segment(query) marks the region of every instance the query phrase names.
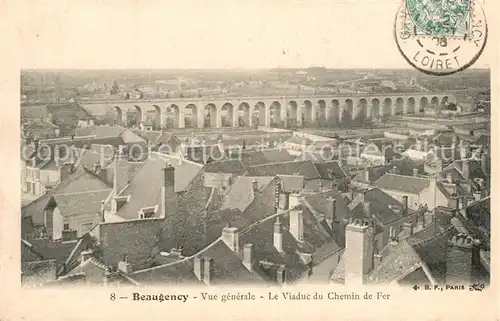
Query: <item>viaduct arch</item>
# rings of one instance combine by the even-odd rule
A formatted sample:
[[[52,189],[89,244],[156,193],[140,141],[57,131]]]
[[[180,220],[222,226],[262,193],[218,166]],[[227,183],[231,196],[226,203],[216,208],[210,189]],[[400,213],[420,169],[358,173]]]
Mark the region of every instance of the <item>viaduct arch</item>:
[[[418,114],[431,110],[438,110],[448,103],[456,101],[452,94],[440,93],[415,93],[407,94],[400,93],[396,94],[354,94],[322,96],[259,97],[216,98],[210,99],[188,98],[174,99],[106,101],[92,102],[86,102],[81,105],[92,114],[98,114],[104,110],[114,116],[114,123],[126,126],[138,125],[147,120],[151,121],[156,129],[165,128],[203,128],[269,126],[284,126],[289,128],[299,125],[319,124],[332,125],[396,115]]]

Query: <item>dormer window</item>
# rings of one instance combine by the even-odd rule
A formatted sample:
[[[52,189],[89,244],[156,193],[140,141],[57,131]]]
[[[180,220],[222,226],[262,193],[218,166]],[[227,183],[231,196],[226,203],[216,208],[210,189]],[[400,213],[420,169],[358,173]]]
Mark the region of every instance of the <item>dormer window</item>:
[[[139,211],[139,218],[142,219],[149,218],[153,217],[156,213],[158,209],[158,208],[157,204],[156,206],[148,207],[141,208]]]

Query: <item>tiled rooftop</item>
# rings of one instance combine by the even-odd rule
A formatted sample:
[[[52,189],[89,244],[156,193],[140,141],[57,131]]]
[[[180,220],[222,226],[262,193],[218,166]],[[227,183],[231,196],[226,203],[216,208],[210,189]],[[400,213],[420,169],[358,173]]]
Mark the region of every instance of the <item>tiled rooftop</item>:
[[[420,177],[406,176],[389,173],[387,173],[372,184],[377,187],[382,189],[397,190],[408,193],[414,194],[418,194],[427,187],[430,183],[429,179],[419,178]]]

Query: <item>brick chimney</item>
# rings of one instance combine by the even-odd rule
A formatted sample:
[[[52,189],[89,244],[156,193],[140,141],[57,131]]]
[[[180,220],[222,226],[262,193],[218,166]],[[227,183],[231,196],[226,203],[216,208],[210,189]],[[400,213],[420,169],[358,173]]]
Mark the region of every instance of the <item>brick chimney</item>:
[[[279,265],[277,269],[277,283],[280,285],[282,285],[286,283],[286,266],[284,265]]]
[[[344,254],[345,258],[345,274],[346,285],[359,285],[364,283],[365,275],[371,271],[373,266],[373,235],[374,233],[372,224],[366,220],[358,220],[354,220],[346,226],[346,242]]]
[[[204,267],[205,259],[202,257],[198,257],[198,256],[194,258],[193,271],[195,275],[199,281],[203,281],[204,275]]]
[[[113,189],[114,195],[117,196],[125,187],[129,181],[129,166],[127,156],[124,150],[124,146],[119,146],[117,154],[115,158],[114,166]]]
[[[466,284],[474,282],[474,271],[479,265],[479,248],[475,241],[468,235],[454,235],[449,241],[449,246],[446,263],[446,284]]]
[[[372,203],[368,201],[364,201],[363,203],[365,215],[368,215],[366,216],[371,217],[373,215],[372,204]]]
[[[128,261],[128,259],[126,255],[123,255],[122,260],[118,262],[118,270],[123,273],[127,274],[132,273],[133,270],[131,265]]]
[[[274,203],[275,212],[276,214],[279,210],[279,201],[281,193],[281,182],[279,178],[277,177],[275,177],[275,205]]]
[[[280,221],[279,215],[274,224],[274,229],[273,242],[274,246],[279,253],[283,252],[282,241],[283,236],[282,235],[282,224]]]
[[[290,193],[284,193],[284,204],[283,208],[285,211],[289,209],[290,207]]]
[[[391,170],[391,171],[393,174],[397,174],[398,170],[399,169],[395,166],[393,166]]]
[[[100,212],[101,218],[101,222],[105,222],[105,201],[103,200],[101,201]]]
[[[222,239],[224,242],[232,251],[237,252],[239,251],[239,236],[238,229],[235,227],[224,227],[222,231]]]
[[[165,168],[162,169],[163,175],[163,185],[161,189],[161,217],[171,216],[175,217],[177,212],[177,194],[175,191],[175,169],[172,165],[168,164]]]
[[[413,168],[413,176],[416,177],[418,176],[418,169],[417,168]]]
[[[409,196],[405,195],[402,197],[403,201],[403,214],[404,216],[408,215],[408,197]]]
[[[210,285],[212,281],[213,275],[214,264],[213,263],[213,258],[206,258],[204,259],[203,280],[206,285]]]
[[[254,193],[258,193],[259,191],[258,187],[258,183],[255,177],[252,181],[252,189]]]
[[[253,261],[253,244],[248,243],[244,245],[243,254],[243,264],[251,273],[253,269],[252,265]]]
[[[63,164],[59,167],[60,181],[62,181],[69,176],[73,172],[74,168],[74,164],[69,162]]]
[[[413,223],[411,222],[405,222],[403,225],[403,232],[405,237],[408,237],[413,235]]]
[[[481,168],[485,174],[488,174],[489,172],[489,167],[487,153],[486,153],[483,151],[481,151]]]
[[[365,181],[370,182],[370,174],[369,169],[364,169],[364,177]]]
[[[304,229],[303,214],[302,210],[291,210],[289,214],[290,216],[290,232],[294,237],[297,241],[302,242],[304,241]]]

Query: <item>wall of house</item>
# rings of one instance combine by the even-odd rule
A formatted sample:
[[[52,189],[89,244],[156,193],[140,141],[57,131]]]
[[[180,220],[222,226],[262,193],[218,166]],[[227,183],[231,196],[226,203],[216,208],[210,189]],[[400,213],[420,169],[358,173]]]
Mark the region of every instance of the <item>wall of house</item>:
[[[40,171],[40,180],[41,184],[46,185],[52,185],[60,181],[60,173],[59,169],[53,169],[47,170],[43,169],[41,170]]]
[[[417,194],[412,194],[390,189],[380,188],[383,191],[395,199],[402,203],[403,203],[403,196],[408,196],[408,207],[415,210],[418,209],[419,205],[421,201],[421,197]]]
[[[321,180],[322,179],[308,179],[310,180],[305,180],[305,188],[303,189],[310,191],[315,191],[319,192],[320,188],[319,188]],[[323,185],[324,188],[326,188],[329,186],[327,185]]]
[[[338,263],[343,252],[343,249],[339,249],[328,257],[316,265],[313,266],[312,273],[308,279],[304,280],[304,283],[317,283],[328,284],[329,282],[331,272],[337,267]]]
[[[51,214],[52,220],[52,225],[51,223],[52,229],[52,239],[54,240],[58,240],[62,238],[62,232],[64,228],[64,220],[58,207],[54,208],[54,209]]]
[[[202,168],[198,173],[187,188],[187,192],[178,198],[178,207],[177,214],[173,220],[172,224],[173,228],[173,238],[176,244],[182,246],[184,255],[190,255],[196,253],[204,247],[206,222],[205,211],[205,206],[209,196],[206,194],[204,184],[204,171]]]
[[[420,195],[420,200],[422,204],[427,204],[429,211],[433,209],[437,206],[449,206],[449,202],[445,195],[437,188],[434,189],[431,185],[422,191]],[[455,206],[454,204],[453,207]]]
[[[44,261],[43,268],[39,268],[40,266],[40,262],[28,262],[24,263],[26,266],[27,273],[21,273],[21,281],[23,285],[34,286],[42,284],[56,279],[56,260],[51,260],[49,261]],[[37,272],[35,273],[29,271],[34,268]]]
[[[63,222],[61,226],[61,230],[63,228],[64,224],[68,224],[70,230],[77,230],[77,237],[80,237],[86,234],[95,225],[99,223],[101,219],[101,215],[98,213],[95,214],[86,214],[66,216],[62,219]],[[54,219],[56,216],[54,214]]]
[[[365,189],[370,188],[370,184],[354,180],[351,180],[351,185],[354,187],[361,189]]]
[[[222,173],[205,173],[204,178],[204,186],[209,187],[214,187],[220,189],[224,186],[228,187],[229,185],[229,180],[232,176],[234,174]]]
[[[384,165],[385,165],[385,157],[377,155],[373,155],[366,153],[362,153],[360,156],[362,160],[363,164],[364,164],[369,167]]]
[[[21,184],[22,190],[25,194],[27,192],[26,177],[26,162],[23,160],[22,159],[20,163],[21,173]]]

